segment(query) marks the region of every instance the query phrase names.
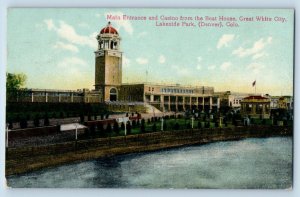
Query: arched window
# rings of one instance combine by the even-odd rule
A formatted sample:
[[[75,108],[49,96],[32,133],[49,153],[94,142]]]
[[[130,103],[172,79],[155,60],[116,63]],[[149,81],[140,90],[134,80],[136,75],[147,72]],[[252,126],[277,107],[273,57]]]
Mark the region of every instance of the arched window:
[[[111,88],[110,91],[110,101],[117,101],[117,89],[115,88]]]

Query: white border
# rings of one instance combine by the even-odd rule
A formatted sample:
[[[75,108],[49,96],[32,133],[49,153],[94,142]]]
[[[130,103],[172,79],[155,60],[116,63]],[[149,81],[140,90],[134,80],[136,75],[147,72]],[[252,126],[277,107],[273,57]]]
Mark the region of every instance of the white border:
[[[139,189],[135,190],[131,189],[45,189],[7,189],[5,185],[5,175],[4,171],[5,155],[4,138],[5,132],[5,90],[6,50],[6,24],[7,8],[10,7],[148,7],[181,8],[185,7],[198,8],[294,8],[296,17],[295,41],[295,51],[299,53],[300,42],[297,33],[299,34],[299,17],[300,1],[296,0],[272,0],[267,1],[257,0],[206,0],[201,2],[196,0],[186,0],[182,1],[170,0],[154,0],[150,1],[144,0],[121,0],[101,2],[94,0],[53,0],[49,1],[35,0],[2,0],[0,3],[0,91],[0,140],[0,196],[7,196],[11,197],[16,196],[33,197],[37,196],[39,197],[43,196],[47,197],[70,196],[74,197],[85,196],[121,196],[125,197],[140,196],[170,196],[174,197],[186,195],[191,196],[226,196],[239,197],[266,196],[279,197],[286,196],[293,197],[300,196],[299,174],[299,154],[300,136],[299,132],[300,124],[297,120],[300,112],[299,107],[299,95],[300,89],[299,68],[299,56],[295,55],[294,85],[295,93],[294,92],[295,105],[294,120],[295,118],[294,129],[294,181],[293,190],[289,191],[279,190],[176,190],[145,190]]]

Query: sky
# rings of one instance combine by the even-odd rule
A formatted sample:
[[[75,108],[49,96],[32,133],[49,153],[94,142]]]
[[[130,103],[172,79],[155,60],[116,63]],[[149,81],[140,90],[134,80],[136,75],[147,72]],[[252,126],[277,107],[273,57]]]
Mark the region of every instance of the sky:
[[[7,38],[8,43],[7,72],[18,73],[23,73],[27,75],[26,87],[31,88],[54,89],[70,89],[74,90],[85,88],[93,89],[94,82],[95,62],[94,52],[97,48],[96,36],[107,23],[107,15],[152,16],[178,17],[183,16],[211,16],[244,17],[267,16],[271,18],[278,17],[284,17],[287,22],[250,22],[239,22],[239,27],[226,27],[221,28],[211,27],[174,27],[156,26],[156,21],[120,20],[110,20],[113,27],[117,29],[121,38],[121,49],[123,53],[123,83],[129,83],[150,82],[164,84],[177,84],[197,86],[212,86],[217,91],[247,92],[251,94],[255,91],[251,84],[256,80],[256,92],[273,95],[293,95],[293,45],[294,21],[293,10],[275,10],[201,9],[95,9],[38,9],[10,8],[8,12],[8,21]]]

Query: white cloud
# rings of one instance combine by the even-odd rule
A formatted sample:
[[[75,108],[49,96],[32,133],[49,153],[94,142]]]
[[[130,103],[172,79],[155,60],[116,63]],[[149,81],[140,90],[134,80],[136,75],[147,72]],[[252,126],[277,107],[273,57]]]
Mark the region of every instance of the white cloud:
[[[226,62],[222,63],[220,67],[222,71],[223,70],[226,70],[233,64],[230,62]]]
[[[45,24],[46,24],[49,31],[53,31],[56,32],[59,37],[64,39],[70,43],[84,46],[88,46],[94,49],[98,48],[97,47],[97,42],[95,38],[97,34],[96,32],[95,32],[88,36],[79,35],[75,30],[74,27],[68,24],[63,21],[59,21],[59,25],[57,27],[54,23],[52,19],[46,19],[48,20],[44,20]]]
[[[256,74],[258,74],[265,66],[263,64],[254,62],[254,63],[249,64],[247,67],[247,69],[248,69],[255,73]]]
[[[161,64],[165,63],[166,59],[164,55],[160,55],[160,56],[158,60],[159,63]]]
[[[87,28],[90,27],[89,24],[85,23],[79,23],[78,26],[83,28]]]
[[[224,34],[219,40],[217,44],[217,49],[219,49],[223,47],[223,46],[228,47],[229,43],[234,39],[235,35],[233,34]]]
[[[208,65],[208,70],[214,70],[216,67],[216,65],[210,65],[209,67]]]
[[[252,59],[255,60],[260,58],[263,57],[267,56],[267,53],[265,52],[260,52],[262,53],[257,53],[252,56]]]
[[[137,38],[140,38],[146,36],[148,33],[144,31],[145,32],[142,32],[137,35]]]
[[[49,31],[50,30],[51,30],[55,27],[52,19],[48,19],[44,20],[44,21]]]
[[[191,72],[190,71],[186,66],[182,66],[172,65],[171,68],[174,69],[178,76],[190,76]]]
[[[244,57],[248,56],[255,55],[258,53],[261,53],[266,46],[267,45],[272,43],[272,37],[268,37],[267,39],[262,38],[255,42],[251,48],[246,48],[240,47],[232,52],[233,55],[237,55],[239,57]]]
[[[75,66],[87,66],[87,63],[83,60],[77,57],[69,57],[65,58],[60,62],[56,65],[58,65],[58,67],[71,69],[71,68],[75,68]]]
[[[115,27],[118,31],[121,27],[122,28],[129,34],[132,35],[134,30],[130,21],[131,20],[123,20],[123,15],[125,15],[121,12],[109,12],[104,14],[105,19],[110,20],[108,19],[107,18],[108,15],[119,16],[120,18],[120,20],[114,20],[112,24],[112,26],[116,26]],[[96,14],[97,17],[103,17],[99,14]]]
[[[136,62],[141,65],[147,64],[148,63],[148,59],[140,57],[138,58],[136,58]]]
[[[131,60],[124,55],[122,57],[122,64],[123,68],[127,68],[130,67],[131,61]]]
[[[202,68],[202,67],[199,63],[196,67],[197,70],[201,70]]]
[[[52,47],[56,49],[61,49],[68,50],[74,52],[78,52],[78,49],[75,45],[63,43],[64,42],[58,42]]]

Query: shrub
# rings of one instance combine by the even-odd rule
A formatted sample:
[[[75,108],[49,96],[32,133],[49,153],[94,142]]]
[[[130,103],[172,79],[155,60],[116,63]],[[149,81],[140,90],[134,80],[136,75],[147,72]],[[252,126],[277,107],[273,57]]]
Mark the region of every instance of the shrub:
[[[21,117],[20,122],[20,127],[23,128],[27,128],[27,121],[26,117]]]
[[[125,130],[125,125],[122,121],[121,126],[121,130]]]
[[[132,126],[133,128],[136,127],[136,120],[133,120],[132,122]]]
[[[163,130],[166,131],[168,127],[167,126],[167,122],[166,119],[163,123]]]
[[[106,128],[106,133],[111,133],[112,129],[111,124],[108,124]]]
[[[191,129],[191,124],[188,122],[186,125],[186,129]]]
[[[141,133],[145,133],[145,123],[142,123],[141,126]]]
[[[200,121],[199,120],[197,125],[198,129],[201,129],[202,127],[202,125]]]
[[[95,136],[96,132],[95,129],[95,125],[92,125],[90,128],[91,135],[94,136]]]
[[[154,123],[152,127],[152,131],[155,132],[157,131],[156,124]]]
[[[35,127],[39,127],[39,122],[40,118],[39,114],[36,114],[34,118],[34,125]]]
[[[64,112],[62,111],[60,111],[60,116],[59,114],[60,118],[64,118]]]
[[[218,128],[219,126],[218,122],[216,121],[213,123],[215,124],[215,128]]]
[[[98,124],[97,127],[97,134],[98,132],[101,136],[104,132],[103,124]]]
[[[8,123],[8,129],[13,129],[13,122],[10,120]]]
[[[130,121],[128,121],[126,126],[127,134],[131,134],[131,126]]]
[[[210,128],[210,122],[205,122],[205,128]]]
[[[179,130],[179,124],[176,122],[174,126],[174,130]]]
[[[44,126],[49,126],[49,120],[48,115],[49,114],[45,113],[44,118]]]
[[[83,123],[84,121],[84,114],[82,112],[80,115],[80,122]]]
[[[113,128],[113,129],[116,134],[119,134],[120,130],[119,128],[119,124],[116,122],[115,121]]]

